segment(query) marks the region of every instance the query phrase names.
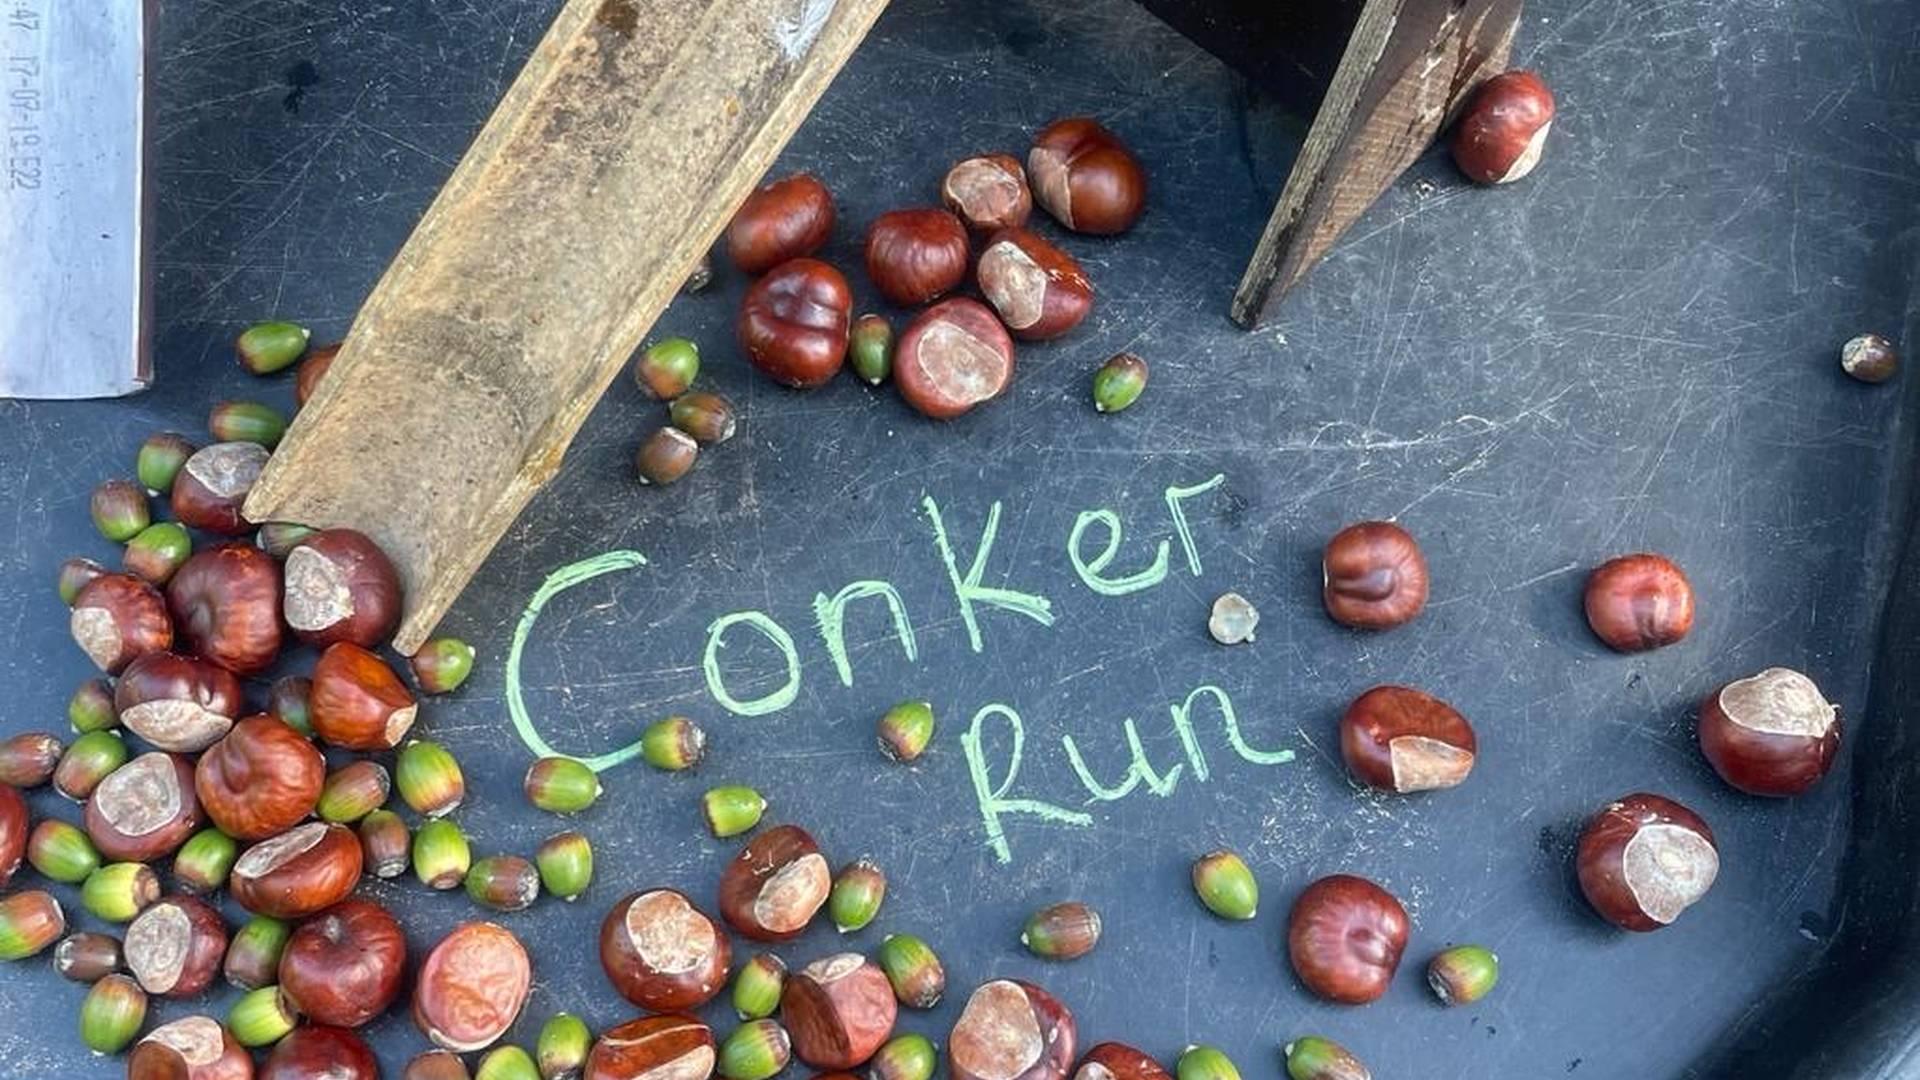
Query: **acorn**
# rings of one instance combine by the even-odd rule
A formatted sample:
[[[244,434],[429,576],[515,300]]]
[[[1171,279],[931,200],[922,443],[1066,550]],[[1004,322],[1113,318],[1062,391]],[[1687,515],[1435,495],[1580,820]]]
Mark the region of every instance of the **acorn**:
[[[399,876],[407,870],[411,860],[411,835],[404,821],[393,811],[378,808],[359,821],[358,832],[363,852],[363,866],[367,872],[378,878],[389,879]]]
[[[127,762],[130,753],[123,740],[112,730],[96,730],[82,734],[67,747],[52,776],[53,786],[64,796],[75,801],[84,801],[106,776]]]
[[[55,944],[65,932],[66,920],[60,905],[51,894],[41,890],[27,890],[0,897],[0,961],[13,961],[33,956]]]
[[[475,655],[473,647],[461,639],[449,637],[438,637],[427,640],[409,661],[417,684],[424,693],[436,695],[452,692],[465,682],[472,672]]]
[[[269,689],[269,701],[268,712],[308,738],[313,736],[309,704],[311,692],[311,680],[301,676],[287,676],[274,681]]]
[[[566,901],[572,901],[586,891],[592,879],[594,864],[592,846],[584,834],[569,831],[556,834],[546,839],[536,851],[535,862],[541,882],[546,891]]]
[[[1306,1036],[1287,1043],[1284,1049],[1287,1073],[1290,1080],[1371,1080],[1371,1074],[1361,1062],[1342,1046],[1322,1037]]]
[[[877,916],[886,892],[887,879],[880,867],[869,859],[863,858],[844,867],[834,881],[828,900],[828,912],[840,933],[849,933],[865,928]]]
[[[209,826],[190,837],[175,854],[172,877],[187,892],[205,894],[224,887],[239,853],[237,842],[218,828]]]
[[[700,367],[699,349],[695,343],[685,338],[675,337],[660,340],[649,346],[635,359],[632,372],[636,386],[649,397],[655,400],[671,402],[685,394],[694,382]]]
[[[788,1033],[774,1020],[760,1019],[747,1022],[732,1032],[720,1046],[716,1073],[727,1080],[768,1080],[785,1068],[792,1056]]]
[[[469,845],[458,827],[452,821],[443,818],[430,820],[422,825],[413,837],[412,858],[414,873],[422,883],[434,889],[445,890],[461,885],[465,880],[472,863]]]
[[[235,351],[241,365],[255,375],[271,374],[292,365],[306,352],[310,341],[310,330],[300,325],[285,321],[255,323],[240,334],[235,343]]]
[[[668,486],[682,477],[693,467],[698,455],[698,444],[693,437],[675,427],[667,426],[658,429],[644,441],[636,453],[635,468],[641,484]]]
[[[1476,1002],[1492,990],[1498,979],[1498,957],[1481,946],[1463,945],[1450,948],[1435,956],[1428,966],[1428,984],[1443,1004],[1451,1006]]]
[[[898,934],[885,938],[877,951],[876,960],[888,978],[900,1003],[910,1008],[933,1009],[943,997],[947,977],[938,957],[926,942],[912,935]]]
[[[53,962],[54,969],[65,978],[79,983],[94,983],[108,975],[123,970],[124,958],[121,942],[111,935],[89,932],[76,932],[65,937],[54,947]]]
[[[584,1021],[571,1013],[559,1012],[550,1017],[540,1030],[535,1046],[536,1063],[542,1080],[579,1080],[592,1046],[593,1036]]]
[[[123,569],[156,586],[165,585],[192,553],[191,537],[185,528],[173,521],[150,524],[130,539],[123,553]]]
[[[71,607],[81,589],[93,580],[106,574],[108,569],[92,559],[76,557],[65,560],[59,568],[57,579],[57,590],[62,602]]]
[[[1237,854],[1221,848],[1195,861],[1192,870],[1193,886],[1201,902],[1217,916],[1236,921],[1250,920],[1256,916],[1259,896],[1258,884],[1251,871]]]
[[[643,758],[653,767],[670,772],[682,771],[696,766],[703,758],[706,741],[705,733],[694,721],[683,716],[670,716],[649,726],[643,733],[641,742]]]
[[[293,549],[320,530],[301,524],[289,522],[269,522],[261,525],[255,534],[255,543],[260,549],[276,559],[284,561]]]
[[[109,730],[117,726],[119,722],[113,699],[113,687],[104,679],[96,678],[83,681],[68,701],[67,712],[68,723],[76,733],[83,734],[88,732]]]
[[[930,703],[923,701],[903,701],[890,708],[881,718],[878,725],[878,737],[881,750],[894,761],[905,763],[916,761],[925,751],[932,739],[935,727],[934,715]]]
[[[1021,943],[1033,954],[1045,959],[1070,960],[1082,957],[1093,950],[1100,938],[1102,927],[1100,915],[1085,903],[1070,901],[1052,905],[1035,912],[1028,920],[1021,935]]]
[[[292,932],[292,927],[284,921],[264,916],[254,916],[237,931],[231,940],[223,964],[223,974],[229,984],[244,990],[255,990],[275,983],[281,958]]]
[[[702,797],[702,809],[708,827],[716,838],[726,838],[749,831],[761,820],[767,805],[765,799],[752,788],[740,784],[709,789]]]
[[[916,1033],[896,1035],[876,1052],[869,1065],[870,1080],[931,1080],[938,1064],[938,1054],[933,1044],[926,1036]]]
[[[269,406],[257,402],[227,401],[216,405],[209,415],[208,428],[218,443],[244,442],[257,444],[270,450],[276,447],[285,433],[288,422],[281,414]]]
[[[240,1045],[257,1048],[270,1045],[279,1041],[297,1026],[298,1016],[277,985],[267,985],[247,991],[235,1001],[227,1014],[227,1026]]]
[[[48,782],[53,777],[65,750],[56,736],[45,732],[23,732],[0,741],[0,783],[25,790]]]
[[[891,376],[893,366],[895,338],[891,324],[884,316],[876,313],[868,313],[860,316],[852,325],[849,331],[848,359],[857,376],[870,385],[877,386]]]
[[[464,879],[466,891],[471,899],[485,907],[504,912],[519,911],[531,906],[539,896],[541,880],[536,867],[526,859],[513,855],[493,855],[474,861]]]
[[[82,906],[96,917],[111,923],[128,923],[161,897],[161,885],[157,876],[146,864],[123,862],[104,865],[93,871],[83,882],[81,888]]]
[[[1144,390],[1148,377],[1148,368],[1144,360],[1132,353],[1122,352],[1111,357],[1095,373],[1092,384],[1092,397],[1097,412],[1110,413],[1122,411],[1136,402]]]
[[[358,822],[387,802],[392,782],[386,767],[369,759],[354,760],[328,774],[323,784],[315,812],[322,820],[345,824]]]
[[[464,799],[465,789],[463,773],[456,759],[440,744],[423,740],[414,740],[401,749],[396,764],[394,780],[404,802],[416,812],[430,818],[443,816],[458,807]]]
[[[160,432],[148,437],[138,450],[136,461],[136,479],[151,495],[160,496],[168,495],[181,468],[198,448],[184,436],[173,432]]]
[[[530,767],[523,780],[523,789],[528,799],[535,807],[552,813],[569,814],[581,812],[592,806],[603,790],[597,775],[590,767],[575,759],[555,756],[540,759]]]
[[[787,973],[787,965],[777,956],[767,951],[755,955],[739,968],[732,987],[732,1004],[740,1020],[762,1019],[770,1016],[778,1009]]]
[[[401,1080],[472,1080],[463,1060],[457,1055],[444,1049],[436,1049],[423,1052],[410,1059],[402,1074]]]
[[[126,543],[151,523],[150,509],[145,491],[131,481],[115,479],[103,483],[94,489],[90,502],[91,517],[96,528],[102,536],[117,543]]]
[[[79,1026],[82,1041],[94,1054],[111,1055],[120,1053],[137,1037],[147,1015],[148,996],[135,980],[123,974],[109,974],[94,983],[81,1004]]]
[[[1196,1045],[1187,1048],[1177,1061],[1175,1072],[1176,1080],[1240,1080],[1240,1073],[1230,1059],[1216,1047]]]
[[[736,431],[736,419],[733,407],[727,399],[718,394],[702,391],[695,391],[684,395],[673,401],[669,408],[670,421],[674,427],[690,436],[701,445],[716,445],[732,438]]]
[[[50,880],[67,884],[79,884],[101,865],[101,857],[91,840],[83,830],[67,822],[56,819],[44,819],[37,823],[27,841],[26,858],[36,871]]]
[[[494,1047],[482,1056],[474,1072],[474,1080],[540,1080],[539,1070],[531,1055],[523,1048],[510,1044]]]

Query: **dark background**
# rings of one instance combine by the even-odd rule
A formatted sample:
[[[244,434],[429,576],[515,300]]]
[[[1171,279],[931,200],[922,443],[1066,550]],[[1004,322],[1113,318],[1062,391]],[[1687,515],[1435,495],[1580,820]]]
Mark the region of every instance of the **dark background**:
[[[740,277],[674,305],[656,329],[702,342],[705,382],[736,400],[742,432],[668,491],[634,485],[627,459],[660,414],[621,380],[444,625],[481,651],[469,686],[423,708],[420,728],[462,757],[471,791],[459,817],[479,852],[530,850],[560,823],[527,807],[502,690],[507,644],[528,597],[555,568],[615,547],[644,551],[650,564],[557,598],[531,637],[524,673],[528,708],[562,749],[602,753],[673,710],[707,724],[713,753],[699,774],[668,778],[631,763],[606,774],[607,797],[577,823],[596,840],[601,872],[586,898],[500,918],[532,944],[538,987],[515,1040],[564,1007],[603,1027],[631,1015],[598,972],[591,937],[608,905],[630,889],[672,884],[707,902],[735,844],[704,835],[696,797],[711,782],[750,781],[840,861],[871,854],[894,883],[881,920],[850,947],[902,930],[926,936],[948,961],[949,1001],[902,1023],[941,1042],[972,985],[1003,974],[1040,980],[1077,1011],[1083,1044],[1121,1037],[1169,1061],[1190,1041],[1221,1044],[1251,1078],[1278,1073],[1280,1043],[1316,1031],[1348,1043],[1383,1077],[1683,1076],[1743,1021],[1762,994],[1812,962],[1836,928],[1835,878],[1848,833],[1849,755],[1823,787],[1791,804],[1747,799],[1721,786],[1693,747],[1693,703],[1721,682],[1778,663],[1809,671],[1860,729],[1910,439],[1901,386],[1866,388],[1840,375],[1834,348],[1855,332],[1910,333],[1920,168],[1920,82],[1912,8],[1899,0],[1535,0],[1515,52],[1554,84],[1561,112],[1537,175],[1502,191],[1466,188],[1441,154],[1419,162],[1257,334],[1230,328],[1225,304],[1283,177],[1300,123],[1251,98],[1224,68],[1129,4],[898,0],[781,159],[827,179],[843,214],[829,257],[857,273],[859,230],[880,210],[930,200],[947,161],[975,150],[1014,150],[1052,116],[1090,111],[1134,143],[1155,182],[1150,214],[1125,238],[1067,240],[1101,290],[1092,321],[1062,343],[1024,349],[1011,393],[972,417],[937,426],[848,378],[802,397],[753,377],[730,341]],[[293,317],[336,339],[544,28],[554,0],[393,3],[172,0],[160,23],[157,98],[158,388],[115,404],[0,404],[14,512],[0,524],[3,732],[63,727],[62,704],[90,667],[66,639],[52,572],[67,554],[117,557],[87,524],[86,496],[158,428],[193,433],[221,397],[291,403],[289,380],[257,383],[231,362],[230,337],[255,318]],[[1108,780],[1126,764],[1120,721],[1132,717],[1160,768],[1180,760],[1165,708],[1204,682],[1231,692],[1250,740],[1300,754],[1278,768],[1240,763],[1202,718],[1213,779],[1093,808],[1088,831],[1009,820],[1010,867],[985,848],[958,739],[980,704],[1004,701],[1027,718],[1024,794],[1078,806],[1058,737],[1071,733]],[[1607,798],[1644,788],[1694,805],[1719,835],[1724,873],[1702,905],[1656,936],[1611,933],[1583,908],[1567,869],[1578,822]],[[1405,900],[1416,925],[1403,974],[1384,1001],[1357,1011],[1315,1003],[1290,977],[1280,944],[1290,899],[1311,878],[1339,870],[1372,875]],[[1430,797],[1387,798],[1353,789],[1338,764],[1332,725],[1348,698],[1382,680],[1416,684],[1454,702],[1476,723],[1484,756],[1466,787]],[[1318,607],[1317,549],[1342,523],[1396,517],[1424,541],[1435,581],[1429,612],[1398,632],[1360,637],[1329,624]],[[1668,552],[1692,575],[1703,614],[1687,642],[1647,657],[1612,656],[1586,633],[1577,605],[1584,567],[1635,548]],[[1189,504],[1204,569],[1129,598],[1095,596],[1073,578],[1063,548],[1077,511],[1108,506],[1125,519],[1124,569],[1170,535],[1160,492],[1219,473],[1225,488]],[[698,665],[709,621],[763,608],[799,641],[805,684],[795,705],[768,718],[730,718],[706,696]],[[1,970],[0,1076],[113,1075],[73,1034],[81,993],[39,960]],[[937,498],[965,562],[991,500],[1006,506],[988,580],[1050,596],[1056,626],[985,611],[983,653],[972,654],[918,503]],[[811,627],[812,595],[875,576],[902,590],[921,645],[908,665],[871,607],[851,617],[856,685],[841,687]],[[1220,843],[1241,849],[1261,876],[1266,902],[1251,926],[1213,921],[1190,898],[1188,860]],[[1029,909],[1070,896],[1100,908],[1108,935],[1094,956],[1063,967],[1028,958],[1015,939]],[[1501,987],[1477,1007],[1434,1005],[1416,969],[1453,941],[1484,942],[1504,958]],[[909,771],[877,758],[870,725],[887,703],[930,697],[943,722],[931,756]],[[365,888],[400,913],[418,951],[476,909],[407,879]],[[1153,385],[1130,413],[1096,417],[1086,399],[1091,369],[1123,347],[1149,359]],[[1204,637],[1206,604],[1231,587],[1261,606],[1259,641],[1229,652]],[[398,1011],[367,1031],[392,1073],[425,1042]],[[228,1007],[227,995],[155,1005],[155,1022]],[[829,927],[782,951],[798,964],[837,949]],[[774,672],[768,655],[741,648],[728,670]],[[76,813],[43,791],[35,812]]]

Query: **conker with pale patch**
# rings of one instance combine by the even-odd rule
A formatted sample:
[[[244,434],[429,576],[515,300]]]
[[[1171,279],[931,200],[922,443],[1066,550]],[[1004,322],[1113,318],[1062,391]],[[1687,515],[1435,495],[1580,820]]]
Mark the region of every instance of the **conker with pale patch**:
[[[233,898],[251,913],[282,919],[298,919],[317,913],[347,897],[359,880],[362,868],[362,849],[356,834],[344,825],[310,822],[248,848],[236,862],[228,882]]]
[[[1774,667],[1723,686],[1702,702],[1697,735],[1704,756],[1726,783],[1744,792],[1761,796],[1786,797],[1804,793],[1820,781],[1831,769],[1839,747],[1841,731],[1839,712],[1808,676],[1788,668]]]
[[[969,157],[955,163],[946,174],[941,185],[942,201],[968,228],[983,233],[1024,226],[1031,215],[1033,202],[1025,171],[1020,162],[1011,155],[996,153]]]
[[[1476,90],[1456,123],[1449,145],[1455,162],[1464,174],[1475,183],[1490,185],[1514,182],[1528,175],[1537,165],[1555,113],[1555,100],[1543,79],[1532,71],[1514,70],[1490,78]]]
[[[69,618],[70,635],[97,667],[108,674],[117,676],[138,657],[170,649],[174,640],[174,628],[161,594],[146,582],[131,574],[101,574],[91,579],[75,594]]]
[[[848,348],[852,295],[844,276],[832,266],[811,258],[797,258],[781,264],[752,285],[744,297],[736,328],[739,341],[753,366],[774,381],[796,389],[810,389],[827,383],[841,368]]]
[[[209,661],[159,651],[141,657],[128,666],[114,689],[113,706],[121,725],[160,750],[192,754],[208,748],[227,734],[244,711],[244,691],[238,679],[229,671]]]
[[[175,518],[183,525],[219,534],[237,536],[248,532],[252,525],[242,516],[241,509],[252,487],[257,481],[269,457],[269,451],[258,443],[237,441],[218,443],[202,448],[189,457],[174,481],[170,494],[170,504]]]
[[[1093,287],[1076,259],[1038,234],[1018,227],[994,234],[980,255],[975,274],[982,293],[1014,336],[1027,340],[1047,340],[1061,336],[1085,321],[1093,302]]]
[[[1105,1042],[1092,1047],[1087,1051],[1073,1075],[1074,1080],[1173,1080],[1169,1072],[1148,1054],[1131,1046],[1116,1042]]]
[[[1034,984],[1019,980],[995,980],[976,988],[950,1033],[947,1049],[952,1080],[1065,1080],[1075,1055],[1076,1029],[1073,1014],[1053,996]]]
[[[895,995],[887,976],[877,965],[858,953],[842,953],[815,962],[788,976],[781,996],[781,1018],[789,1032],[793,1054],[807,1064],[822,1070],[852,1069],[866,1062],[890,1037],[897,1014]]]
[[[958,217],[945,209],[913,208],[886,212],[875,219],[868,229],[864,259],[868,276],[882,296],[896,305],[907,307],[922,305],[954,289],[966,278],[970,252],[967,230]]]
[[[1390,984],[1407,943],[1410,922],[1401,903],[1382,887],[1358,875],[1336,874],[1312,882],[1296,901],[1289,916],[1288,949],[1292,966],[1304,985],[1316,995],[1339,1004],[1366,1004],[1383,996]]]
[[[730,258],[742,272],[760,275],[789,260],[813,254],[826,244],[835,222],[835,208],[830,192],[818,178],[803,171],[763,185],[748,196],[730,222],[725,239]]]
[[[385,553],[366,535],[350,529],[326,529],[310,535],[286,553],[282,608],[288,625],[302,642],[320,649],[344,640],[366,648],[375,648],[391,635],[401,613],[401,587],[397,572]]]
[[[1449,788],[1464,782],[1476,762],[1476,737],[1466,718],[1448,704],[1423,692],[1405,687],[1388,685],[1372,688],[1358,697],[1343,714],[1339,726],[1343,759],[1354,777],[1367,785],[1402,793]]]
[[[92,791],[84,811],[84,827],[95,846],[107,861],[150,862],[172,853],[200,827],[203,817],[194,789],[192,765],[182,756],[156,751],[138,756],[107,775]]]
[[[694,1017],[683,1015],[657,1015],[632,1020],[604,1031],[590,1048],[582,1080],[705,1080],[710,1076],[718,1058],[712,1029]]]
[[[277,983],[292,1005],[314,1023],[350,1028],[361,1026],[381,1014],[398,995],[406,961],[406,942],[400,926],[384,906],[360,897],[348,897],[295,928],[281,956]]]
[[[1427,602],[1429,585],[1428,566],[1416,541],[1405,529],[1391,522],[1369,521],[1345,527],[1329,540],[1323,555],[1323,602],[1330,617],[1342,625],[1358,629],[1381,630],[1400,626],[1417,616]]]
[[[1602,808],[1586,825],[1578,841],[1576,869],[1582,891],[1598,915],[1622,929],[1646,933],[1668,925],[1706,894],[1719,873],[1719,856],[1711,830],[1698,814],[1676,801],[1648,793],[1628,794]]]
[[[393,749],[413,725],[417,712],[417,701],[396,672],[378,655],[350,642],[339,642],[325,649],[314,669],[308,703],[310,723],[316,735],[330,744],[352,750],[373,751]]]
[[[1053,122],[1037,135],[1029,152],[1027,165],[1034,199],[1064,226],[1076,232],[1104,235],[1118,234],[1130,228],[1145,210],[1147,177],[1137,158],[1113,132],[1088,117],[1072,117]]]
[[[127,927],[122,947],[126,967],[148,994],[182,999],[195,996],[209,988],[219,973],[228,942],[227,928],[216,909],[192,895],[178,894],[164,897],[141,912]]]
[[[719,890],[719,907],[726,922],[743,935],[758,941],[777,942],[798,938],[829,897],[832,877],[828,863],[811,835],[796,825],[782,825],[768,830],[752,839],[722,873]]]
[[[459,1053],[481,1050],[499,1039],[523,1011],[531,986],[531,963],[523,944],[506,928],[485,921],[460,924],[433,948],[421,965],[413,987],[412,1014],[417,1027],[436,1045]]]
[[[1694,595],[1689,580],[1675,563],[1659,554],[1637,553],[1614,558],[1600,565],[1589,575],[1582,598],[1586,618],[1595,635],[1617,652],[1637,652],[1659,648],[1682,640],[1691,629],[1695,614]]]
[[[167,1024],[152,1031],[133,1047],[127,1062],[127,1080],[255,1080],[253,1061],[246,1049],[218,1022],[206,1016],[190,1016]]]
[[[731,965],[731,944],[718,925],[682,894],[669,888],[631,894],[615,904],[603,921],[599,938],[599,958],[610,982],[620,994],[635,1005],[654,1012],[675,1012],[699,1007],[714,997],[725,985]]]
[[[240,841],[260,840],[284,832],[311,815],[322,792],[326,773],[324,757],[298,731],[271,715],[259,714],[241,719],[226,736],[207,750],[194,768],[194,788],[206,813],[222,831]]]
[[[185,650],[243,676],[261,673],[277,659],[282,641],[280,565],[270,555],[246,543],[230,543],[193,554],[176,572],[167,587],[168,605]]]
[[[952,419],[1001,394],[1011,382],[1014,364],[1014,346],[999,318],[985,304],[966,298],[952,298],[926,309],[910,324],[897,345],[894,376],[900,392],[909,405],[932,419]]]

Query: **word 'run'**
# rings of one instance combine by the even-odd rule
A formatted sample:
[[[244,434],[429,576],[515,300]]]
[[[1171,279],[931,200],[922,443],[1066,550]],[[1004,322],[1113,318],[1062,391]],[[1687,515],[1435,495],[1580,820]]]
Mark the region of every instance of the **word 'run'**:
[[[708,693],[722,709],[745,718],[783,711],[797,699],[804,679],[800,651],[792,634],[764,610],[725,613],[707,626],[702,668]],[[1121,725],[1131,758],[1125,775],[1110,783],[1094,776],[1073,736],[1061,735],[1061,746],[1090,803],[1120,800],[1143,788],[1157,797],[1171,796],[1185,774],[1206,783],[1211,773],[1194,718],[1196,708],[1211,703],[1230,749],[1248,763],[1271,767],[1293,761],[1292,750],[1262,750],[1247,743],[1227,692],[1204,684],[1168,709],[1185,758],[1160,770],[1150,763],[1133,719]],[[1000,863],[1013,861],[1004,822],[1021,815],[1071,827],[1091,827],[1094,818],[1087,812],[1015,793],[1025,751],[1026,727],[1018,712],[1006,703],[990,702],[978,708],[960,739],[986,840]],[[1051,627],[1055,617],[1050,599],[1040,594],[984,584],[1002,513],[1000,502],[991,504],[978,542],[964,569],[938,504],[927,495],[921,503],[973,652],[985,651],[980,618],[983,609],[1000,609]],[[1123,536],[1121,517],[1107,509],[1081,510],[1066,538],[1066,555],[1080,582],[1099,595],[1118,597],[1143,592],[1167,580],[1173,565],[1172,540],[1161,540],[1149,564],[1131,572],[1115,571]],[[528,640],[547,604],[567,590],[601,576],[647,565],[644,554],[623,548],[582,560],[557,570],[534,592],[513,633],[505,677],[506,704],[518,735],[537,756],[559,755],[536,728],[525,702],[519,671]],[[816,631],[842,685],[852,687],[855,676],[845,637],[846,610],[860,600],[884,602],[899,647],[909,663],[918,662],[919,644],[899,590],[884,580],[857,580],[832,595],[817,593],[813,602]],[[719,657],[729,633],[753,632],[772,645],[785,662],[785,680],[768,693],[743,699],[732,691]],[[1183,503],[1222,485],[1224,474],[1198,484],[1166,487],[1163,500],[1189,572],[1197,578],[1203,570]],[[640,754],[639,742],[580,760],[599,771],[621,764]],[[1004,763],[995,768],[985,734],[997,722],[1006,732]]]

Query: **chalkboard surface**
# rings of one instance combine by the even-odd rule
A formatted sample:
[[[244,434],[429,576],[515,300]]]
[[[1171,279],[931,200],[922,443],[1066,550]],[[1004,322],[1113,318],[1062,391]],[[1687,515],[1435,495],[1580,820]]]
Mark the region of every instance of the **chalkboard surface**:
[[[1083,1043],[1124,1038],[1169,1061],[1191,1041],[1222,1045],[1250,1077],[1276,1075],[1283,1041],[1317,1031],[1351,1045],[1384,1077],[1672,1076],[1688,1072],[1769,987],[1808,964],[1835,926],[1830,900],[1847,830],[1848,761],[1814,793],[1786,804],[1736,796],[1701,763],[1691,736],[1694,704],[1720,682],[1778,663],[1810,671],[1860,726],[1908,433],[1898,388],[1866,389],[1838,373],[1833,346],[1862,329],[1898,335],[1913,285],[1920,68],[1906,62],[1911,18],[1896,5],[1535,0],[1515,55],[1555,84],[1561,111],[1540,172],[1509,190],[1468,189],[1440,154],[1419,163],[1257,335],[1230,329],[1224,305],[1283,176],[1296,123],[1249,99],[1225,69],[1131,5],[899,1],[783,157],[834,187],[843,221],[829,253],[869,301],[858,255],[862,225],[884,208],[928,202],[948,160],[978,150],[1016,150],[1052,116],[1092,112],[1133,142],[1153,175],[1151,212],[1124,238],[1066,240],[1100,290],[1092,321],[1061,343],[1025,348],[1008,397],[960,421],[934,425],[851,379],[799,396],[753,376],[730,341],[741,277],[676,303],[658,328],[702,343],[705,381],[740,406],[741,433],[670,490],[637,487],[627,461],[661,412],[623,382],[597,408],[557,478],[500,546],[444,627],[480,648],[480,670],[463,690],[425,705],[421,727],[463,760],[471,791],[458,817],[479,850],[527,852],[563,823],[527,807],[518,780],[533,755],[516,724],[568,754],[612,754],[668,712],[695,716],[712,734],[711,758],[695,775],[665,776],[632,761],[605,770],[606,798],[577,822],[599,849],[599,879],[583,899],[502,917],[536,952],[537,993],[514,1037],[525,1043],[556,1008],[605,1026],[630,1015],[600,974],[590,943],[605,909],[632,888],[673,885],[707,902],[736,845],[705,836],[696,798],[711,783],[751,782],[839,862],[873,856],[893,881],[876,927],[842,941],[824,927],[782,951],[794,963],[910,930],[941,950],[953,984],[947,1003],[903,1021],[942,1042],[970,987],[996,975],[1038,980],[1075,1009]],[[0,405],[14,498],[0,550],[0,609],[9,613],[4,732],[61,726],[61,704],[89,667],[65,637],[51,574],[65,555],[115,556],[87,527],[86,496],[154,429],[199,431],[212,401],[239,396],[291,404],[288,382],[257,383],[232,363],[226,342],[246,320],[278,314],[336,338],[547,22],[553,0],[384,5],[177,0],[162,18],[158,82],[159,387],[124,403]],[[1647,788],[1698,808],[1719,836],[1725,869],[1708,899],[1662,934],[1623,936],[1595,921],[1570,883],[1570,844],[1583,817],[1611,797]],[[1403,898],[1416,924],[1406,967],[1385,1000],[1360,1010],[1314,1002],[1287,971],[1281,940],[1290,899],[1311,878],[1340,870],[1372,876]],[[1483,757],[1460,790],[1388,798],[1355,789],[1340,766],[1332,726],[1348,699],[1382,681],[1414,684],[1457,704],[1477,725]],[[1434,575],[1431,608],[1405,629],[1365,636],[1332,626],[1319,608],[1318,550],[1332,531],[1359,518],[1396,518],[1423,541]],[[1577,600],[1586,567],[1637,548],[1667,552],[1688,570],[1702,599],[1700,624],[1682,645],[1632,659],[1608,653],[1584,629]],[[0,969],[0,1077],[116,1075],[71,1036],[81,991],[31,961]],[[1191,858],[1221,844],[1245,853],[1265,888],[1258,920],[1226,925],[1200,911],[1186,882]],[[1069,897],[1103,912],[1106,940],[1088,959],[1056,967],[1025,955],[1016,935],[1030,909]],[[1502,954],[1501,987],[1481,1005],[1448,1011],[1433,1003],[1415,969],[1443,945],[1466,940]],[[918,767],[889,765],[873,746],[877,714],[910,695],[934,702],[941,731]],[[421,951],[474,908],[408,881],[364,887],[398,912]],[[1122,348],[1148,358],[1153,381],[1131,412],[1096,416],[1086,393],[1092,368]],[[828,650],[815,607],[861,581],[895,590],[912,649],[877,595],[846,604],[844,668]],[[1231,588],[1261,608],[1257,641],[1228,650],[1204,633],[1209,602]],[[397,1014],[367,1030],[390,1072],[424,1044]],[[1108,546],[1110,579],[1165,566],[1126,595],[1105,595],[1075,568]],[[227,1008],[225,994],[156,1006],[158,1019]],[[35,812],[75,816],[44,791]]]

